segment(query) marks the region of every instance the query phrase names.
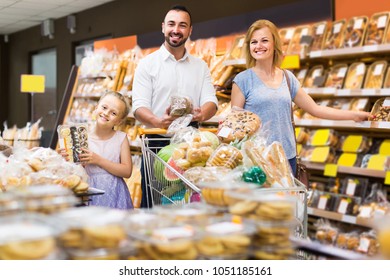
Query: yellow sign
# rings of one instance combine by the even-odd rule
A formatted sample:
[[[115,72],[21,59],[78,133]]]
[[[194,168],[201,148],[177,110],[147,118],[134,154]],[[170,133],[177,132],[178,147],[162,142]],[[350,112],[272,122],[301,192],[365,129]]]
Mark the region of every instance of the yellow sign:
[[[324,146],[329,144],[330,132],[330,130],[328,129],[319,129],[315,131],[315,132],[312,139],[311,145],[316,146]]]
[[[387,159],[387,156],[383,155],[375,154],[370,157],[367,165],[367,169],[384,170],[385,163]]]
[[[330,147],[317,147],[313,149],[311,156],[311,161],[314,162],[322,163],[326,162],[327,159],[329,155],[330,149]]]
[[[334,164],[326,164],[324,168],[324,176],[335,177],[337,176],[337,173],[338,165]]]
[[[44,93],[45,89],[45,76],[43,75],[21,75],[21,92],[34,93]]]
[[[339,158],[337,162],[338,165],[342,166],[353,167],[356,162],[357,158],[357,154],[353,153],[342,153]]]
[[[384,155],[390,155],[390,139],[385,139],[387,140],[384,140],[380,146],[379,153],[379,154]]]
[[[342,150],[344,151],[342,152],[358,152],[358,150],[361,145],[363,140],[363,136],[361,135],[351,135],[347,136],[343,144]]]
[[[390,171],[387,171],[385,177],[385,182],[384,182],[386,185],[390,185]]]
[[[300,67],[300,60],[299,55],[286,55],[283,60],[281,66],[282,69],[299,69]]]

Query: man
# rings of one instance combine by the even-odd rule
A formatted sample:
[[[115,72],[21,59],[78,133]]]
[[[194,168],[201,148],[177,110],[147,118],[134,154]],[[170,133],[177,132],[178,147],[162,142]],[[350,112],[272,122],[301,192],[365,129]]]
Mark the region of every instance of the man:
[[[202,60],[191,55],[186,51],[185,43],[191,34],[192,30],[192,25],[191,16],[188,10],[183,6],[174,6],[168,11],[162,24],[162,32],[165,38],[165,42],[160,49],[141,60],[137,67],[134,78],[133,87],[133,111],[135,118],[147,127],[154,128],[168,128],[175,118],[169,115],[169,104],[171,95],[189,96],[193,103],[193,125],[210,119],[217,112],[217,100],[211,78],[210,72],[206,63]],[[144,177],[143,177],[142,182],[143,195],[141,207],[151,207],[150,199],[147,194]],[[170,142],[166,141],[159,143],[163,146]],[[144,176],[143,167],[141,165],[141,174]]]

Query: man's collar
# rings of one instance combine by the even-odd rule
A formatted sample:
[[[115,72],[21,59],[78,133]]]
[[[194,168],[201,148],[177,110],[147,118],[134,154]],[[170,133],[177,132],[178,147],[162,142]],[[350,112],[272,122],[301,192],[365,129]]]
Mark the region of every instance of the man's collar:
[[[164,60],[165,60],[169,58],[173,58],[172,59],[176,60],[173,54],[170,53],[165,46],[164,44],[164,42],[160,48],[161,52],[162,50]],[[189,55],[187,50],[185,48],[185,51],[184,56],[180,59],[177,61],[184,61],[188,59]]]

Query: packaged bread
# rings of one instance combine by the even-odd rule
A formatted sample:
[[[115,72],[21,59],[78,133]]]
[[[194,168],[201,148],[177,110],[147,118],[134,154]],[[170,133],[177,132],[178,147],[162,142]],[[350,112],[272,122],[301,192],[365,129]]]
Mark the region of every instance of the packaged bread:
[[[210,218],[203,222],[198,224],[202,233],[202,238],[196,242],[196,247],[199,253],[200,259],[229,260],[246,259],[249,257],[249,250],[252,243],[252,237],[255,230],[253,224],[248,222],[245,220],[235,216],[226,214],[222,216]]]
[[[340,141],[341,143],[338,150],[343,152],[356,153],[362,153],[364,154],[368,152],[372,145],[372,138],[366,136],[360,135],[345,135],[340,137]]]
[[[333,245],[337,238],[339,232],[338,228],[330,224],[331,223],[327,220],[322,219],[318,219],[314,226],[316,227],[315,239],[319,241],[320,243],[325,244]]]
[[[69,155],[69,161],[77,163],[81,161],[79,156],[82,152],[82,148],[88,148],[88,124],[76,124],[74,125],[60,125],[57,129],[59,137],[59,142],[60,148],[64,148]]]
[[[343,42],[343,39],[344,31],[346,27],[346,19],[341,19],[343,20],[333,21],[331,26],[328,32],[327,33],[323,48],[324,50],[331,49],[336,49],[341,47]]]
[[[377,234],[375,230],[369,230],[371,231],[361,233],[360,236],[359,245],[356,251],[361,253],[366,254],[369,256],[373,256],[377,254],[379,251],[380,245],[378,241]]]
[[[343,179],[343,181],[341,190],[341,194],[343,194],[349,196],[359,197],[363,199],[366,197],[367,187],[368,189],[369,183],[368,178],[365,178],[348,176]]]
[[[359,89],[362,87],[364,78],[366,73],[366,65],[362,62],[355,62],[349,66],[347,74],[345,79],[344,86],[345,89]]]
[[[296,127],[295,130],[296,139],[297,143],[303,144],[307,144],[306,143],[310,136],[307,130],[301,127]]]
[[[348,22],[344,31],[342,47],[346,48],[362,46],[363,42],[367,28],[368,18],[365,16],[360,16],[358,17],[352,17]]]
[[[335,243],[335,246],[342,249],[348,249],[346,250],[356,251],[359,245],[359,233],[355,231],[351,232],[342,232],[338,233]]]
[[[351,105],[351,99],[349,98],[335,98],[337,99],[332,99],[328,105],[329,107],[342,110],[349,110]]]
[[[370,103],[369,102],[369,98],[352,98],[349,110],[356,111],[367,111],[368,107]]]
[[[359,197],[338,195],[336,198],[334,211],[341,214],[346,215],[350,215],[355,216],[358,214],[358,210],[362,199]]]
[[[381,88],[383,83],[388,64],[386,60],[380,60],[382,61],[377,61],[373,63],[369,66],[364,84],[364,88],[372,88],[377,89]]]
[[[390,106],[383,106],[385,101],[388,98],[383,97],[383,98],[378,99],[375,103],[371,111],[371,113],[369,119],[371,121],[389,121],[390,119],[389,115],[390,113]]]
[[[244,54],[243,48],[245,41],[245,35],[240,35],[236,37],[230,50],[229,51],[229,55],[228,59],[230,59],[230,60],[243,58]]]
[[[389,12],[382,12],[374,14],[370,17],[370,18],[367,29],[366,36],[364,41],[364,45],[376,45],[384,43],[386,36],[385,36],[388,29],[390,14]]]
[[[226,167],[232,169],[233,169],[242,163],[243,157],[243,156],[240,150],[239,150],[233,146],[224,143],[217,147],[217,148],[212,154],[209,158],[206,163],[206,166],[213,166]]]
[[[306,147],[302,148],[302,150],[300,154],[301,159],[305,161],[323,163],[330,163],[334,162],[335,158],[335,153],[334,149],[329,146],[321,146],[317,147]]]
[[[316,87],[320,87],[323,85],[321,84],[315,84],[314,81],[316,78],[324,75],[324,67],[321,65],[317,65],[310,68],[310,69],[308,74],[307,74],[303,84],[303,87],[309,88]]]
[[[339,138],[335,130],[329,129],[318,129],[316,130],[312,130],[310,134],[310,137],[307,143],[308,146],[336,146],[338,142]]]
[[[294,54],[301,54],[301,53],[303,46],[302,44],[301,46],[301,40],[303,36],[306,36],[311,35],[311,31],[310,26],[306,25],[302,26],[299,26],[295,27],[294,33],[293,36],[290,41],[289,48],[288,46],[287,54],[291,55]]]
[[[327,21],[322,21],[312,25],[312,35],[313,39],[310,50],[313,51],[318,51],[323,49],[323,45],[328,31],[328,27],[329,25]]]
[[[219,126],[218,136],[223,143],[229,143],[236,140],[241,140],[245,137],[249,137],[253,135],[261,126],[261,121],[259,117],[255,113],[245,110],[236,108],[232,108],[232,110],[227,114],[225,118]]]
[[[57,245],[56,238],[59,234],[65,230],[65,227],[55,222],[51,218],[36,214],[21,214],[0,218],[0,260],[42,260],[57,259],[61,258],[61,252]]]
[[[55,218],[67,226],[68,230],[59,236],[59,241],[63,247],[69,249],[78,249],[87,251],[101,248],[118,249],[125,243],[127,239],[123,224],[126,216],[126,212],[120,210],[101,207],[91,207],[72,208],[55,214]]]
[[[287,53],[290,42],[294,34],[295,28],[296,27],[290,27],[288,28],[283,28],[279,30],[279,33],[282,45],[282,50],[285,55]]]
[[[348,69],[348,65],[346,64],[336,64],[329,69],[327,77],[325,84],[325,87],[330,87],[339,89],[343,87],[344,80]]]

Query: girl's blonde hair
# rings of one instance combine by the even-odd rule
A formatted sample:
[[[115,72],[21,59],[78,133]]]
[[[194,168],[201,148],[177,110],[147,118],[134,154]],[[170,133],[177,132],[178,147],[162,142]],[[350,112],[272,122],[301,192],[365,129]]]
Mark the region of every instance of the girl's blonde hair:
[[[245,48],[246,64],[247,68],[251,68],[251,67],[255,66],[256,60],[251,56],[250,49],[250,41],[254,32],[258,30],[263,28],[268,27],[272,35],[274,43],[273,67],[278,67],[281,65],[283,57],[282,47],[281,40],[279,34],[278,28],[271,21],[262,19],[258,20],[251,25],[247,31],[245,38],[245,42],[244,46]]]
[[[100,97],[99,102],[105,97],[109,95],[111,95],[117,98],[124,103],[125,107],[122,118],[125,119],[128,115],[130,112],[130,106],[127,98],[121,94],[122,93],[116,91],[108,90]]]

